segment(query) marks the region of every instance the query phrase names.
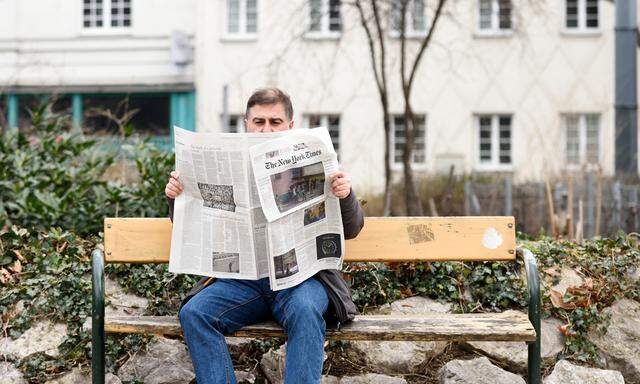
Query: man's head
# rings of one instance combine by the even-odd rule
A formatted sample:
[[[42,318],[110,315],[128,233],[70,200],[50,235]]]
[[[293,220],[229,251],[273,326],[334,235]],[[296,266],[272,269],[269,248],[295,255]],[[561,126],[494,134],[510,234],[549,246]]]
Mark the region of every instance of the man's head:
[[[289,96],[278,88],[263,88],[255,91],[248,100],[245,115],[245,125],[247,132],[271,132],[287,130],[293,128],[293,108]]]

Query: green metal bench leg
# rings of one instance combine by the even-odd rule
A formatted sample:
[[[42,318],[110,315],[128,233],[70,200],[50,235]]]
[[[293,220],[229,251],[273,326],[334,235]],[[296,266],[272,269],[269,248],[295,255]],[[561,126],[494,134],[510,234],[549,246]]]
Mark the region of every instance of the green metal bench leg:
[[[528,343],[528,384],[541,384],[541,335],[540,331],[541,323],[541,311],[540,286],[536,260],[532,252],[527,249],[517,249],[523,258],[527,276],[527,282],[529,294],[529,301],[528,310],[529,318],[536,332],[536,341]]]
[[[105,354],[104,347],[105,343],[104,322],[104,256],[101,250],[97,249],[92,252],[92,290],[93,294],[92,307],[92,384],[104,384],[105,378]]]

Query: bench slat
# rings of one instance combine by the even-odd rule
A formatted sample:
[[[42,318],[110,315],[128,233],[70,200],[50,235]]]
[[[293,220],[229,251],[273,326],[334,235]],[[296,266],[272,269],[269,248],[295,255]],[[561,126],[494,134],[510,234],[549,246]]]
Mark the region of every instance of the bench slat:
[[[328,329],[326,338],[336,340],[436,341],[535,341],[535,331],[526,314],[513,312],[508,313],[444,314],[435,313],[417,316],[369,315],[356,317],[354,321],[341,327],[339,331]],[[177,317],[167,316],[113,316],[105,319],[105,332],[114,333],[142,333],[181,336],[181,328]],[[284,336],[282,328],[272,321],[245,327],[230,336],[247,337],[279,337]]]
[[[349,262],[368,261],[404,262],[408,261],[485,260],[515,260],[515,222],[513,216],[503,217],[373,217],[365,219],[365,226],[356,239],[347,241],[345,261]],[[110,263],[124,262],[131,263],[167,263],[169,259],[171,232],[172,224],[168,218],[105,218],[105,262]]]

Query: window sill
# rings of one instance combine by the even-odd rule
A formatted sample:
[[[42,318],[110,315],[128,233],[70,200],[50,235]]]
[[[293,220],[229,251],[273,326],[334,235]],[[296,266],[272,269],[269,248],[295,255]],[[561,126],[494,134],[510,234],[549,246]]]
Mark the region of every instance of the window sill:
[[[247,34],[241,33],[235,34],[231,34],[225,33],[220,39],[221,41],[226,42],[250,42],[257,41],[258,39],[258,35],[257,33]]]
[[[306,32],[303,37],[307,40],[319,41],[328,40],[333,41],[340,40],[340,39],[342,35],[340,32]]]
[[[132,32],[131,27],[93,27],[91,28],[83,27],[80,34],[81,37],[91,37],[114,36],[132,36]]]
[[[476,164],[474,170],[480,172],[513,172],[515,167],[511,164],[508,165],[504,164],[500,165],[486,164]]]
[[[573,29],[569,29],[565,28],[561,30],[561,36],[568,37],[579,37],[577,38],[584,37],[598,37],[602,35],[602,30],[598,28],[590,29],[578,29],[580,28]]]
[[[473,37],[479,39],[504,39],[513,37],[514,32],[511,28],[510,30],[475,30]]]

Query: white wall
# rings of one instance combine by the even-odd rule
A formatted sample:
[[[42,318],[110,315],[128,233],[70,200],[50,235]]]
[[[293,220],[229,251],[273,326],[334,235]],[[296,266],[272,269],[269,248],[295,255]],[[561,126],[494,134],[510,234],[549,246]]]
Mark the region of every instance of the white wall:
[[[613,173],[613,25],[614,19],[613,4],[601,2],[601,32],[594,35],[571,35],[563,32],[563,2],[554,0],[516,1],[516,30],[513,36],[496,38],[479,37],[475,33],[477,1],[451,0],[421,65],[414,88],[413,105],[415,112],[427,114],[427,172],[444,167],[435,160],[462,157],[465,171],[474,170],[476,162],[476,135],[473,116],[478,113],[513,113],[513,161],[516,180],[527,180],[561,172],[564,168],[564,132],[561,122],[561,113],[578,112],[602,113],[601,132],[602,165],[606,173]],[[305,17],[304,0],[271,2],[259,1],[259,32],[256,41],[228,41],[223,36],[225,0],[199,1],[197,41],[198,130],[221,130],[222,87],[226,83],[230,88],[230,113],[243,113],[246,100],[254,89],[263,86],[279,86],[292,96],[297,121],[301,122],[302,113],[341,113],[341,159],[357,187],[378,190],[382,187],[383,165],[383,134],[378,95],[373,80],[365,36],[358,23],[357,11],[352,6],[343,6],[344,32],[340,40],[310,40],[302,37]],[[403,108],[398,75],[398,42],[391,39],[388,43],[392,78],[391,111],[400,114]]]
[[[195,0],[133,0],[132,5],[132,26],[115,32],[104,30],[95,32],[82,28],[82,1],[58,0],[0,0],[0,14],[2,18],[0,24],[0,87],[15,86],[64,86],[89,85],[151,85],[193,82],[193,65],[179,71],[171,65],[170,50],[170,35],[173,30],[180,30],[193,37],[195,26]]]

